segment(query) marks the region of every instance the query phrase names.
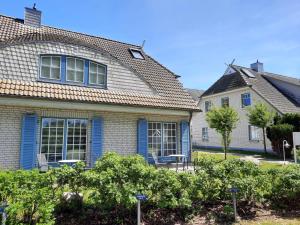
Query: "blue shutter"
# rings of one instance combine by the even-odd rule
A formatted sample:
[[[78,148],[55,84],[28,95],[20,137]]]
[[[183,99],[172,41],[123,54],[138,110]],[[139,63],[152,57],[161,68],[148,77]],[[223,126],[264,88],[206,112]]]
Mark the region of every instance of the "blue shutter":
[[[186,159],[189,159],[190,147],[190,140],[189,127],[189,123],[185,121],[181,121],[180,125],[181,135],[181,146],[182,154],[186,156]]]
[[[37,122],[37,115],[33,114],[26,114],[23,116],[22,125],[21,143],[20,158],[20,167],[27,170],[31,169],[35,167],[36,157],[36,142]]]
[[[66,56],[61,56],[61,79],[62,83],[66,83]]]
[[[93,166],[98,158],[102,156],[103,148],[103,120],[101,117],[97,117],[92,119],[92,126],[91,145],[91,165]]]
[[[141,120],[138,120],[137,131],[137,153],[141,155],[145,158],[146,161],[148,161],[148,125],[147,120],[143,119],[139,119]]]

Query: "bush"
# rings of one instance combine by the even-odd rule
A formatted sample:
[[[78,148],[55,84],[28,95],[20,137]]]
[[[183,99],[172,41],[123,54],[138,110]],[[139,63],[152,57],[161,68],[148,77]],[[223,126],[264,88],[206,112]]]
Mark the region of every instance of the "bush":
[[[7,224],[13,224],[11,225],[21,224],[25,224],[34,225],[32,224],[47,225],[54,224],[55,220],[54,219],[53,213],[56,202],[55,201],[55,195],[53,191],[52,186],[53,182],[49,174],[40,174],[38,171],[34,170],[32,171],[18,171],[10,172],[4,171],[0,173],[0,179],[1,183],[0,188],[0,193],[1,199],[7,201],[8,205],[7,209],[8,217]]]
[[[263,170],[251,162],[242,161],[235,159],[223,161],[214,159],[207,156],[198,160],[195,174],[191,173],[177,173],[171,170],[163,169],[158,170],[146,163],[142,157],[137,155],[125,157],[112,152],[104,155],[102,159],[98,160],[95,167],[88,171],[84,171],[84,164],[80,163],[71,168],[67,166],[55,169],[43,174],[35,170],[29,171],[0,172],[0,201],[8,201],[8,224],[54,224],[56,218],[59,224],[81,224],[92,218],[96,224],[135,224],[136,193],[142,193],[148,195],[148,200],[142,204],[142,209],[146,219],[158,224],[170,224],[188,219],[195,211],[205,206],[217,206],[220,210],[224,207],[225,216],[231,211],[226,209],[226,205],[231,204],[231,193],[227,190],[231,187],[236,187],[240,190],[237,195],[238,205],[245,212],[258,203],[271,203],[275,206],[283,208],[294,208],[299,207],[300,195],[300,166],[287,166],[282,169]],[[61,194],[65,191],[69,191],[77,194],[82,193],[84,197],[82,203],[64,201]]]

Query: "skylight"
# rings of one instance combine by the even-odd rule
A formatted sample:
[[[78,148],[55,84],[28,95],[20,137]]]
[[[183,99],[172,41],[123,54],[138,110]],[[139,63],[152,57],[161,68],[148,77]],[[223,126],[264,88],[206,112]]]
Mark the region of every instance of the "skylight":
[[[248,70],[244,68],[241,68],[242,72],[246,74],[247,76],[251,78],[255,78],[255,75],[251,72]]]
[[[141,51],[137,49],[129,49],[133,57],[134,58],[139,59],[143,59],[144,60],[145,59]]]

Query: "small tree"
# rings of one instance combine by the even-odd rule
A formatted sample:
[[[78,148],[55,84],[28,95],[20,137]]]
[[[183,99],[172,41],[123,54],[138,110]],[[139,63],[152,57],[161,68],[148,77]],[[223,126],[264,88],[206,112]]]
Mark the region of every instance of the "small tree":
[[[231,138],[230,138],[232,131],[236,126],[237,123],[239,119],[238,114],[233,108],[229,107],[224,107],[220,108],[214,108],[206,114],[206,120],[208,123],[210,128],[214,128],[220,135],[221,133],[224,148],[225,160],[227,159],[227,151],[228,147],[230,144]]]
[[[274,115],[274,112],[269,109],[265,104],[261,103],[258,103],[253,106],[248,108],[248,112],[247,115],[249,119],[249,124],[260,128],[263,130],[263,139],[264,149],[265,153],[267,153],[266,144],[266,127],[272,123]]]

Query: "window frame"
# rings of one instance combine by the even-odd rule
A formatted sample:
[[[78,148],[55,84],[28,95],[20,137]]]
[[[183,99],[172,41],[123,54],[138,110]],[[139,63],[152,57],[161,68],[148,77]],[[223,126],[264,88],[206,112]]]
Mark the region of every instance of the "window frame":
[[[201,135],[203,143],[204,142],[208,142],[209,141],[208,128],[209,127],[202,127],[202,128],[201,132],[202,131]]]
[[[71,83],[75,83],[84,84],[85,80],[85,66],[86,68],[85,61],[87,60],[78,57],[66,56],[66,61],[65,72],[65,76],[66,82]],[[76,78],[76,72],[77,74],[76,65],[76,61],[79,60],[83,62],[82,79],[82,81],[68,80],[68,59],[74,59],[75,70],[71,69],[74,71],[74,78]]]
[[[60,55],[50,55],[44,54],[39,56],[39,78],[44,80],[48,80],[54,82],[56,82],[61,81],[62,77],[62,56]],[[52,58],[54,57],[58,57],[60,60],[59,75],[59,79],[53,78],[51,78],[51,74]],[[50,62],[51,66],[50,64],[50,75],[49,79],[48,77],[43,77],[42,74],[42,66],[43,66],[42,62],[42,58],[47,58],[45,57],[50,57],[51,61]]]
[[[255,139],[252,135],[252,128],[255,128],[256,129],[256,133],[257,131],[258,133],[260,128],[252,125],[248,125],[248,131],[249,137],[249,141],[252,141],[259,142],[260,138],[260,134],[259,133],[255,135],[256,136]]]
[[[204,106],[205,112],[209,112],[211,110],[212,106],[212,101],[210,100],[208,100],[204,102]],[[208,106],[207,108],[207,104],[205,103],[209,103]]]
[[[230,106],[229,97],[222,97],[221,100],[221,107],[229,107]],[[228,105],[224,105],[224,101],[227,100],[228,100]]]
[[[249,92],[245,93],[242,93],[241,96],[241,107],[244,108],[248,106],[251,106],[251,93]],[[248,105],[244,104],[244,100],[246,99],[249,99],[249,104]],[[248,98],[243,97],[245,96],[248,95]]]
[[[89,60],[88,65],[88,84],[92,86],[96,86],[106,88],[107,86],[107,65],[105,65],[101,63],[99,63]],[[91,83],[90,78],[90,73],[91,73],[90,71],[91,63],[96,64],[96,66],[100,65],[100,66],[104,67],[105,70],[104,75],[104,84],[99,84]],[[98,68],[97,66],[97,70],[98,72]],[[96,74],[97,76],[97,73]]]
[[[59,84],[78,86],[101,88],[102,89],[107,89],[107,78],[108,66],[102,63],[96,62],[96,61],[85,58],[70,55],[56,54],[40,54],[38,59],[37,59],[39,63],[38,76],[38,81],[43,82]],[[60,59],[60,79],[54,79],[43,77],[41,76],[42,64],[42,57],[59,57]],[[83,81],[76,81],[68,80],[67,77],[67,58],[72,58],[83,61]],[[103,66],[105,69],[104,80],[104,84],[103,85],[99,85],[95,84],[89,82],[89,73],[90,63],[94,63],[98,65]]]
[[[160,150],[157,150],[161,152],[160,156],[156,151],[157,157],[168,157],[168,155],[165,155],[165,152],[175,150],[175,153],[171,153],[173,154],[177,154],[178,152],[178,126],[177,122],[164,122],[152,121],[148,121],[147,124],[148,126],[147,131],[148,141],[147,139],[148,144],[147,146],[149,150],[149,143],[150,145],[149,138],[149,125],[150,123],[155,124],[160,124],[160,130],[161,134],[160,139]],[[165,130],[164,125],[166,124],[171,124],[175,125],[175,141],[173,144],[175,143],[175,149],[166,149],[164,148],[165,142]],[[159,143],[154,143],[157,145],[159,145]],[[152,143],[151,143],[152,145],[154,144]],[[170,153],[169,155],[171,155]],[[172,139],[172,136],[171,137]]]
[[[68,128],[68,120],[82,120],[86,121],[86,143],[85,155],[85,159],[80,161],[87,162],[88,158],[87,154],[89,151],[88,146],[89,148],[89,141],[88,143],[89,135],[89,119],[87,118],[74,118],[54,117],[42,117],[40,121],[40,134],[39,132],[40,137],[39,150],[39,154],[44,154],[46,153],[42,153],[42,143],[43,133],[42,135],[43,127],[43,121],[46,119],[50,119],[50,120],[54,119],[58,120],[62,120],[64,121],[63,126],[63,134],[62,153],[62,160],[66,160],[67,158],[67,154]],[[46,158],[48,164],[57,164],[58,162],[59,161],[50,162],[49,163],[48,158]]]
[[[129,50],[133,58],[139,60],[145,60],[145,58],[142,52],[142,50],[134,48],[129,48]],[[135,52],[136,52],[140,54],[141,56],[141,58],[135,56],[134,53]]]

